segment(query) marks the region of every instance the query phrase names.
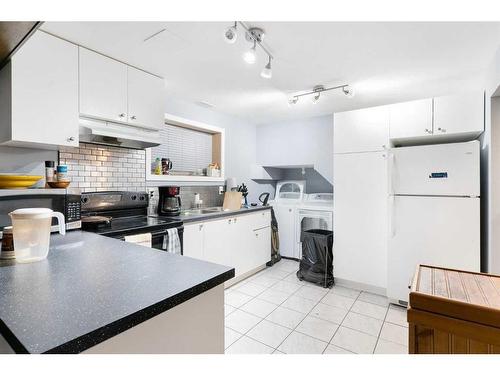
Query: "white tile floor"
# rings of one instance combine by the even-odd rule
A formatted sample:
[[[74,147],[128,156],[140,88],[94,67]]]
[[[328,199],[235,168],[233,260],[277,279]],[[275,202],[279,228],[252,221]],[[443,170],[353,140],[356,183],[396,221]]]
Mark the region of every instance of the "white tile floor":
[[[400,354],[408,352],[408,328],[405,309],[389,304],[386,297],[339,286],[335,286],[330,290],[305,282],[299,281],[295,274],[298,268],[298,261],[282,260],[274,266],[266,269],[226,290],[225,295],[225,342],[227,354],[322,354],[350,354],[357,353]]]

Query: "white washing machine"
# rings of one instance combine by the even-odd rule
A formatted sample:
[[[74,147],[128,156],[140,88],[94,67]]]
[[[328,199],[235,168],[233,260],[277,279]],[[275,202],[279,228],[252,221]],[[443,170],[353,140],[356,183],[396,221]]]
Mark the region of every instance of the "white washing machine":
[[[297,258],[296,249],[296,242],[295,240],[297,207],[303,202],[303,198],[305,194],[305,181],[295,180],[285,180],[277,182],[276,192],[274,200],[268,203],[273,207],[276,219],[278,223],[278,229],[280,244],[279,249],[281,257],[290,258]]]
[[[297,205],[296,212],[295,235],[294,258],[301,259],[302,253],[301,233],[306,230],[314,229],[333,230],[333,193],[316,193],[314,194],[304,194],[302,203]]]

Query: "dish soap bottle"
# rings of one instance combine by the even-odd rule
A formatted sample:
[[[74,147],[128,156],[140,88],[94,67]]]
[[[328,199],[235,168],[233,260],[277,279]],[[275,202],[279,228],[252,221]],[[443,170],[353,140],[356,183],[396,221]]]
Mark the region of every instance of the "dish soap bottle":
[[[159,157],[158,156],[155,160],[155,164],[154,173],[156,175],[161,175],[162,173],[162,168],[161,161]]]

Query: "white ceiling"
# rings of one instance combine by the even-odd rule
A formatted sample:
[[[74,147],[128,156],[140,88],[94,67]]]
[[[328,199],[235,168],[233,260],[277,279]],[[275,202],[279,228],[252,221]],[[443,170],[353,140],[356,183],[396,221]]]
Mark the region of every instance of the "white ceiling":
[[[437,95],[476,85],[482,72],[491,62],[500,42],[500,23],[423,23],[263,22],[248,22],[247,25],[263,27],[267,33],[265,42],[274,55],[272,80],[260,78],[260,71],[267,62],[267,57],[259,52],[257,64],[251,66],[242,61],[242,53],[250,47],[241,29],[235,45],[224,43],[223,34],[231,22],[47,22],[41,26],[44,30],[74,42],[164,77],[167,95],[194,102],[205,101],[214,104],[218,111],[242,117],[255,123],[264,123],[304,117]],[[310,89],[317,84],[331,85],[350,84],[355,88],[356,96],[350,100],[338,91],[325,93],[316,105],[306,97],[293,107],[288,106],[287,99],[291,94]],[[163,29],[167,30],[148,40],[143,40]]]

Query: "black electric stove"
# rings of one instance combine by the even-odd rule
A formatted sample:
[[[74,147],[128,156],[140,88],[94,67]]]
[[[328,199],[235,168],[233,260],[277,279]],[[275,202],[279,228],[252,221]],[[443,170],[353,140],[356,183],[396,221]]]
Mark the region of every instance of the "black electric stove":
[[[182,249],[183,237],[183,223],[180,219],[168,218],[160,218],[148,216],[149,195],[146,193],[113,191],[111,192],[102,192],[82,193],[81,202],[82,230],[90,231],[105,236],[125,240],[125,236],[131,236],[140,234],[151,233],[151,244],[153,248],[165,250],[167,229],[176,228],[178,233]]]

